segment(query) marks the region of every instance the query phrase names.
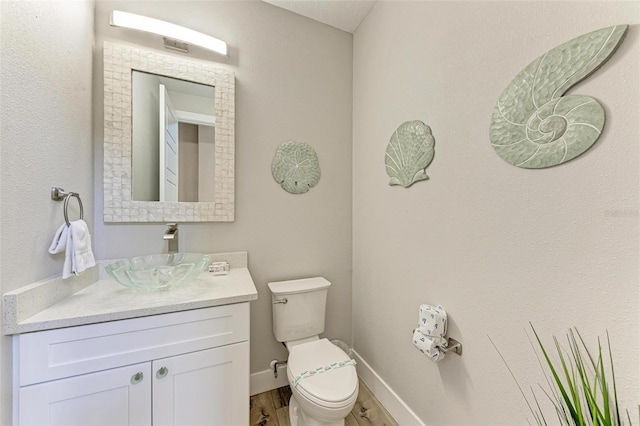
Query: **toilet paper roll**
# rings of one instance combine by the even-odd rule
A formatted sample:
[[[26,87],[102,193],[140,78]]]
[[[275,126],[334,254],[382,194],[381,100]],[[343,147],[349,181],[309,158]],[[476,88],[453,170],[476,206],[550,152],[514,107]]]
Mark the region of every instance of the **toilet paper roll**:
[[[433,361],[440,361],[445,357],[445,353],[438,348],[443,347],[443,343],[446,343],[446,338],[427,336],[420,332],[419,328],[414,329],[412,341],[415,347],[426,356]]]
[[[419,309],[419,330],[423,335],[440,338],[446,338],[447,326],[447,312],[439,305],[435,307],[428,305],[421,305]],[[446,339],[445,339],[444,346],[446,346]]]

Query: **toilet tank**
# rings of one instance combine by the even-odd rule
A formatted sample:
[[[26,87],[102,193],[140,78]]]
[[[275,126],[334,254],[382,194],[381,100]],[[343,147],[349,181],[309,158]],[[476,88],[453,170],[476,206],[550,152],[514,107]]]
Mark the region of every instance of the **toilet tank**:
[[[324,331],[325,325],[326,299],[330,282],[322,277],[311,278],[267,283],[272,295],[273,330],[277,341],[282,342],[288,342],[318,335]]]

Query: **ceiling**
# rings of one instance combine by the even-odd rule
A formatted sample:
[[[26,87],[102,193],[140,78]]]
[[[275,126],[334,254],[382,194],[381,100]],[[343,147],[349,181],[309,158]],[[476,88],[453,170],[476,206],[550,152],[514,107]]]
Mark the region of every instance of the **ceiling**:
[[[295,13],[334,27],[350,33],[354,33],[360,24],[375,4],[376,0],[262,0],[268,3]]]

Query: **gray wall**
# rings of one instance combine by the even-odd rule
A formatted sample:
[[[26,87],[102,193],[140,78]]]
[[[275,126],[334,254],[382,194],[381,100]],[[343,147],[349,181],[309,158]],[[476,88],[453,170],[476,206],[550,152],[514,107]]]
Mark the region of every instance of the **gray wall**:
[[[178,201],[198,201],[199,185],[199,159],[198,126],[193,124],[185,123],[179,123],[178,130],[179,143],[178,146],[179,153],[178,158],[179,163],[178,172]],[[202,184],[207,184],[204,180]]]
[[[544,382],[524,331],[530,320],[548,344],[552,335],[562,336],[570,326],[577,326],[592,347],[607,329],[611,336],[622,403],[633,413],[640,397],[638,385],[639,345],[639,234],[638,230],[640,81],[639,2],[378,2],[354,36],[353,243],[353,320],[355,349],[427,424],[523,424],[528,409],[486,334],[493,338],[525,388]],[[498,96],[521,69],[551,48],[586,32],[621,23],[633,24],[619,51],[601,69],[569,92],[594,96],[606,108],[607,122],[602,137],[590,151],[567,164],[544,170],[525,170],[509,165],[496,155],[489,142],[489,123]],[[389,186],[384,164],[385,148],[393,131],[406,120],[421,120],[431,126],[436,140],[434,162],[426,169],[430,179],[407,189]],[[411,345],[410,332],[416,325],[420,303],[442,304],[450,315],[450,334],[465,343],[463,357],[452,355],[435,365]]]
[[[96,193],[95,246],[97,258],[104,259],[162,252],[167,250],[162,239],[165,224],[104,224],[102,218],[102,93],[102,41],[108,39],[161,49],[161,38],[147,39],[134,32],[108,27],[108,13],[115,8],[170,21],[219,37],[229,43],[231,50],[229,58],[212,55],[202,57],[233,70],[236,75],[236,218],[234,223],[180,224],[181,250],[197,252],[248,251],[250,270],[259,293],[259,299],[251,304],[251,372],[266,370],[272,358],[286,358],[286,350],[273,338],[270,296],[266,285],[269,281],[321,275],[334,283],[329,293],[326,336],[351,342],[351,162],[352,36],[348,34],[261,2],[253,1],[175,2],[131,1],[121,2],[101,1],[96,4],[95,100],[94,105]],[[283,191],[270,175],[271,160],[278,145],[289,140],[307,142],[316,149],[322,167],[322,177],[318,185],[306,194],[296,196]]]
[[[62,186],[65,190],[79,192],[83,201],[85,221],[93,228],[93,197],[92,88],[91,78],[93,39],[93,2],[3,1],[0,5],[0,58],[0,105],[1,136],[0,151],[1,178],[0,193],[0,292],[4,293],[60,273],[64,260],[63,255],[50,255],[47,251],[56,230],[63,222],[62,203],[50,200],[50,186]],[[2,392],[0,407],[0,424],[11,425],[11,338],[3,336],[0,340],[0,384]],[[74,199],[69,203],[71,220],[77,217],[76,203]]]

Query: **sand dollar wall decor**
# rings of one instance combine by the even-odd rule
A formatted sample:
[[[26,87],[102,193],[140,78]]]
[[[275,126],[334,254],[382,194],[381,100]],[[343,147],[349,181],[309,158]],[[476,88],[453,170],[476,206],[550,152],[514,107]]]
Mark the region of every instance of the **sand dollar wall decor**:
[[[562,96],[565,92],[599,68],[615,51],[627,30],[628,25],[619,25],[599,30],[583,35],[554,48],[535,60],[518,73],[501,95],[495,107],[490,128],[490,143],[501,158],[515,166],[525,168],[546,168],[564,163],[587,151],[600,136],[605,120],[605,114],[601,105],[592,97],[581,95]]]
[[[406,188],[410,186],[417,181],[429,179],[425,171],[426,167],[431,163],[434,155],[434,147],[435,141],[430,128],[422,122],[417,121],[408,121],[400,125],[392,135],[387,147],[385,158],[386,171],[390,178],[389,185],[400,185]]]
[[[318,159],[315,151],[309,144],[289,141],[280,145],[277,149],[272,164],[272,174],[274,178],[282,187],[286,191],[293,194],[299,194],[307,192],[310,188],[314,187],[320,180],[320,168]]]

